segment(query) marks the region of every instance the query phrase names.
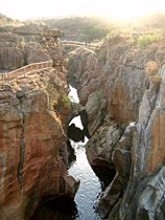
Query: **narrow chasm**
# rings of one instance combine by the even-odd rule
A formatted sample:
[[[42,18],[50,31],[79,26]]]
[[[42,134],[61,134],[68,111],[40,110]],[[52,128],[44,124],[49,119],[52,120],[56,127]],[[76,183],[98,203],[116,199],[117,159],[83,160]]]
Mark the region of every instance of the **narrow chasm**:
[[[80,185],[75,197],[75,201],[77,208],[77,215],[76,219],[79,220],[90,219],[92,220],[101,219],[98,214],[97,212],[96,214],[95,208],[101,192],[102,191],[101,184],[98,178],[95,174],[87,159],[85,146],[88,141],[88,139],[85,135],[84,129],[81,122],[80,117],[81,116],[76,116],[78,117],[73,118],[69,125],[68,132],[68,137],[69,135],[71,145],[74,150],[74,153],[76,157],[76,160],[72,162],[72,163],[68,171],[68,173],[74,177],[75,179],[80,180]]]
[[[74,118],[73,116],[72,119],[69,123],[68,130],[68,135],[70,146],[74,152],[75,160],[72,160],[68,173],[74,177],[75,179],[80,180],[80,185],[74,200],[76,204],[77,209],[77,213],[76,220],[83,220],[87,219],[96,220],[102,219],[96,211],[97,203],[98,203],[103,189],[111,182],[115,175],[115,169],[113,170],[106,166],[92,167],[89,163],[86,153],[86,145],[90,137],[88,129],[88,119],[86,111],[81,108],[80,109]],[[70,86],[71,91],[70,93],[71,101],[79,103],[78,97],[75,89]]]
[[[105,164],[101,164],[98,166],[91,166],[87,158],[86,151],[86,145],[90,137],[88,130],[88,122],[87,113],[82,109],[79,111],[75,111],[76,113],[71,118],[68,125],[68,129],[67,133],[68,137],[67,145],[69,154],[69,163],[68,174],[74,177],[75,179],[80,181],[79,187],[74,199],[66,196],[53,195],[42,199],[37,208],[34,214],[31,219],[43,220],[47,219],[52,220],[68,220],[72,219],[81,220],[99,220],[103,219],[96,210],[97,210],[97,205],[101,196],[102,192],[109,184],[115,176],[115,169],[111,169]],[[70,98],[74,105],[75,103],[79,104],[78,97],[76,93],[76,89],[71,87]]]

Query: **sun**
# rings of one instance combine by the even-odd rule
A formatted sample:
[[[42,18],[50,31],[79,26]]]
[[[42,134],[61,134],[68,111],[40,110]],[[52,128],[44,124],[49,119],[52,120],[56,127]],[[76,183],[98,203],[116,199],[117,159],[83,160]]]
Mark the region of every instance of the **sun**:
[[[110,1],[112,0],[107,1],[105,0],[99,1],[100,0],[96,1],[95,2],[96,5],[94,6],[97,12],[101,14],[100,15],[110,19],[121,20],[125,21],[140,17],[146,16],[150,14],[157,13],[165,13],[165,0],[118,0]],[[97,1],[98,3],[98,4],[96,3]]]

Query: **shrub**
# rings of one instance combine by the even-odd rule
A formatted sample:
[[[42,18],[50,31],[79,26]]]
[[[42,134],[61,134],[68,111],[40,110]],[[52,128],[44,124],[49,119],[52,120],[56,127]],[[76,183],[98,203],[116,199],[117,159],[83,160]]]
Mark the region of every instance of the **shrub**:
[[[69,98],[66,94],[63,94],[61,100],[65,108],[69,108],[67,109],[71,108],[71,102]]]
[[[148,45],[161,39],[161,38],[160,34],[148,33],[150,34],[143,34],[138,37],[137,36],[136,42],[138,46],[142,47],[146,47]]]

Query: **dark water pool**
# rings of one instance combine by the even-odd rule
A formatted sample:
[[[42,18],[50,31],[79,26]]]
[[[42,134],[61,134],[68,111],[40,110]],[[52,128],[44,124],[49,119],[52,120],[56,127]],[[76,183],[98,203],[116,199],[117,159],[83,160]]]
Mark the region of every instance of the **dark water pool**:
[[[68,198],[64,197],[55,199],[51,198],[43,203],[36,211],[34,215],[30,220],[99,220],[101,219],[95,211],[95,207],[100,195],[101,191],[101,185],[99,180],[96,176],[88,162],[85,149],[84,143],[75,143],[71,141],[73,147],[75,151],[76,161],[73,163],[68,171],[68,173],[81,181],[80,186],[75,197],[74,201]]]

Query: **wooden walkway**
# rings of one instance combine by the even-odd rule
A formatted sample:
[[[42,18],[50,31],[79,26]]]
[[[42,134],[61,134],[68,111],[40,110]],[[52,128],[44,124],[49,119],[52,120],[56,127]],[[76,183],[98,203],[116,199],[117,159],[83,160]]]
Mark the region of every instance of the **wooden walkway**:
[[[9,80],[15,79],[19,77],[26,77],[26,75],[30,72],[37,70],[44,69],[46,69],[53,66],[53,62],[52,61],[49,61],[45,62],[33,63],[22,67],[13,71],[6,72],[4,71],[0,72],[0,84],[2,87],[5,83],[11,81]]]

